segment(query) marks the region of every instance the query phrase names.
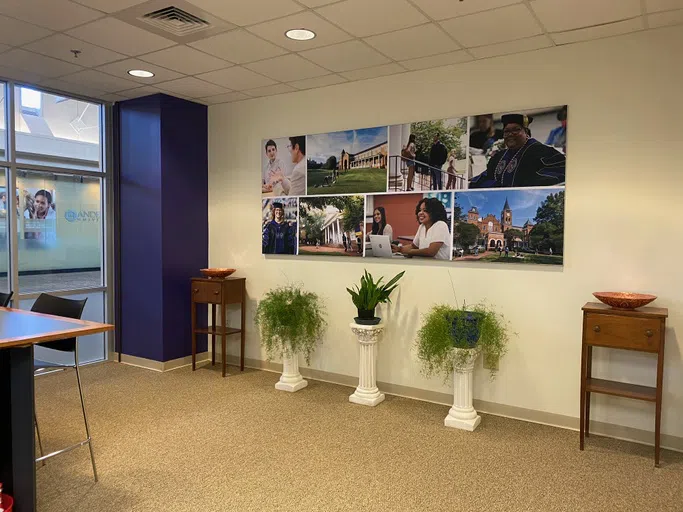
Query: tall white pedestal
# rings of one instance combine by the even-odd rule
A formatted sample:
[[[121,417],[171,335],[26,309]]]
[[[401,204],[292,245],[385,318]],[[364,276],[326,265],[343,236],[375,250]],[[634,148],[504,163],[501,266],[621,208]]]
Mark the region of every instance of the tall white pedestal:
[[[375,406],[380,403],[385,399],[385,395],[380,392],[376,384],[376,353],[377,343],[384,329],[383,324],[373,325],[361,325],[353,322],[349,325],[359,341],[360,349],[359,372],[359,384],[354,393],[349,396],[349,401],[357,404],[369,406]]]
[[[283,355],[283,371],[279,381],[275,384],[275,388],[282,391],[295,392],[307,386],[308,382],[304,380],[299,371],[298,355],[285,352]]]
[[[481,421],[481,417],[477,413],[473,406],[473,375],[474,365],[480,353],[480,349],[461,349],[453,349],[461,353],[465,353],[465,358],[462,364],[456,364],[454,368],[454,402],[444,422],[446,427],[456,428],[470,431],[474,431]]]

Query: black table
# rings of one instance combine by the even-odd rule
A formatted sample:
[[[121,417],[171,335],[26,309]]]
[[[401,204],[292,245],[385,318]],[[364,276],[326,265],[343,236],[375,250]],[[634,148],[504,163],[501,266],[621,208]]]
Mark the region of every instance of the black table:
[[[112,325],[52,316],[20,310],[5,308],[0,308],[0,481],[3,485],[3,492],[14,496],[14,512],[32,512],[36,510],[35,444],[34,432],[34,381],[33,346],[39,343],[88,335],[114,330]]]

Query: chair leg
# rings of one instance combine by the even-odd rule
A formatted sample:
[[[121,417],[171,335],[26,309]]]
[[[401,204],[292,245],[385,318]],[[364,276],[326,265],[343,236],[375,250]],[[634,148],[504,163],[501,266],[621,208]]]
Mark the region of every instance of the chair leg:
[[[41,458],[44,455],[41,438],[37,420],[37,416],[34,410],[34,422],[37,438],[40,456]],[[45,460],[41,461],[41,465],[44,466],[45,464]]]
[[[79,367],[78,362],[78,352],[76,349],[75,358],[75,367],[77,378],[80,397],[86,432],[94,477],[95,482],[99,481],[98,480],[96,466],[89,425],[87,417],[82,389]]]

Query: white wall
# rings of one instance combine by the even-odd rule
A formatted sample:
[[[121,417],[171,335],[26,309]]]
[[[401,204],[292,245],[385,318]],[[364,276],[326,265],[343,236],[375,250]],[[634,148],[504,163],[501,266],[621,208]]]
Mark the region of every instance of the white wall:
[[[329,334],[312,361],[313,368],[357,376],[357,345],[347,326],[355,312],[345,287],[358,280],[364,267],[374,274],[385,275],[408,269],[393,307],[380,311],[389,324],[379,352],[378,380],[448,393],[441,380],[422,378],[412,343],[422,314],[435,302],[453,300],[449,269],[460,301],[491,300],[511,321],[518,336],[513,339],[496,381],[491,383],[483,370],[476,373],[475,397],[497,403],[577,417],[579,412],[579,373],[582,305],[598,290],[648,291],[660,296],[656,304],[669,308],[664,386],[663,433],[683,437],[683,369],[681,336],[683,331],[683,279],[679,261],[683,252],[683,153],[683,100],[681,94],[683,62],[673,48],[683,48],[683,28],[677,27],[609,39],[314,90],[211,107],[209,111],[210,155],[209,202],[211,266],[235,266],[248,283],[247,358],[264,358],[252,321],[255,302],[270,288],[291,279],[326,297],[329,315]],[[569,135],[564,268],[535,268],[409,262],[345,261],[339,258],[265,258],[260,255],[260,163],[262,138],[348,129],[498,111],[569,104]],[[646,354],[596,351],[594,369],[600,375],[643,384],[654,385],[654,359]],[[653,404],[599,396],[593,401],[592,419],[649,430],[653,430]]]

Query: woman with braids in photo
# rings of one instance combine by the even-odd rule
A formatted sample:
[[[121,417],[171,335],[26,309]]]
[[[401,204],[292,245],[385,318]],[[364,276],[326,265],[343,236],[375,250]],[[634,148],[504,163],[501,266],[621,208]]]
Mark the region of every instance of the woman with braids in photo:
[[[432,197],[420,199],[416,207],[416,216],[420,225],[412,243],[401,247],[392,247],[392,252],[399,252],[408,257],[425,257],[446,260],[450,260],[450,243],[451,237],[448,224],[446,210],[443,204],[439,199]]]

